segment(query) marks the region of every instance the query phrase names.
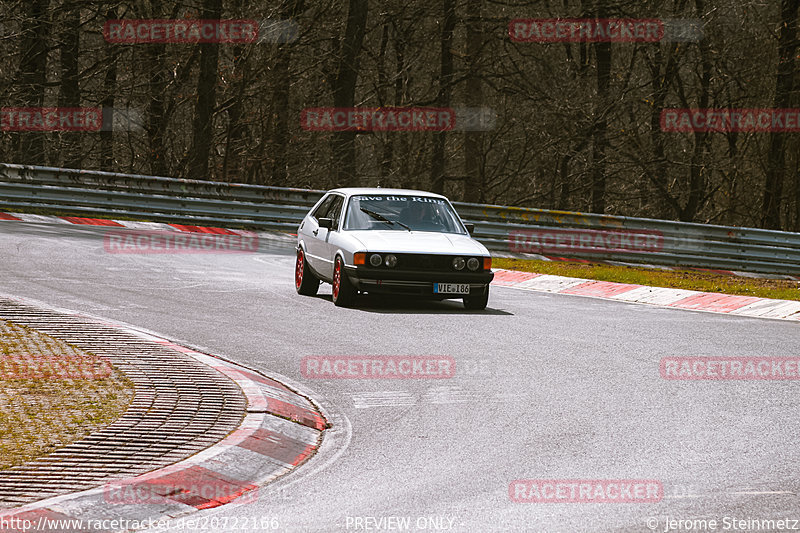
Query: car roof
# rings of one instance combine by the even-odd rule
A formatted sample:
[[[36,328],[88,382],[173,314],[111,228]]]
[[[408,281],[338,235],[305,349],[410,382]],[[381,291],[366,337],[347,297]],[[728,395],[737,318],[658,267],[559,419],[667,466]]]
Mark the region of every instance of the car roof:
[[[446,197],[442,195],[426,191],[408,189],[386,188],[366,188],[346,187],[333,189],[327,192],[338,192],[348,196],[377,194],[384,195],[411,195],[432,197],[446,199]]]

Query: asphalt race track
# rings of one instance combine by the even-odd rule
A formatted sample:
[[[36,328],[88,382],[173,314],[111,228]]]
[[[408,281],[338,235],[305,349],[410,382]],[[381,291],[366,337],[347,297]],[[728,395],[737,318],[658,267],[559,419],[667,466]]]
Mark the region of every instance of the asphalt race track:
[[[109,254],[103,248],[103,228],[0,221],[0,292],[34,299],[145,328],[301,385],[326,411],[334,425],[317,456],[293,474],[261,490],[257,501],[202,511],[196,531],[268,531],[276,523],[281,531],[377,531],[408,522],[411,530],[467,531],[665,531],[666,519],[716,519],[721,532],[724,519],[800,519],[800,416],[799,381],[666,381],[659,376],[659,359],[669,356],[800,356],[800,330],[797,323],[667,309],[573,296],[494,288],[486,312],[467,312],[458,301],[423,303],[365,301],[361,309],[338,309],[331,303],[329,285],[315,298],[297,296],[293,286],[293,249],[266,245],[258,254]],[[302,357],[325,355],[452,355],[458,368],[453,379],[305,379],[299,370]],[[660,480],[665,495],[660,503],[514,503],[508,487],[516,479],[569,479]]]

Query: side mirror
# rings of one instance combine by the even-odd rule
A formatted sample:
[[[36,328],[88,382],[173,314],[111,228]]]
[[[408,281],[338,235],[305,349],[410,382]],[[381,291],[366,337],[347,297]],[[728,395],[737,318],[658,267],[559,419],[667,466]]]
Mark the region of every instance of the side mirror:
[[[323,218],[325,217],[318,219],[319,227],[328,229],[329,230],[333,227],[334,223],[333,219],[329,218]]]
[[[474,223],[464,223],[464,225],[470,235],[471,235],[474,233],[475,227]]]

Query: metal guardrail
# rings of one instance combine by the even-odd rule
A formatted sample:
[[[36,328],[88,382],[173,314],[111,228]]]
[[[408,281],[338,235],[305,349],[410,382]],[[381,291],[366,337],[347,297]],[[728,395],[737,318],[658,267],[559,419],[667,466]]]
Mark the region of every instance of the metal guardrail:
[[[31,208],[97,214],[107,216],[138,217],[171,222],[192,221],[198,224],[229,224],[284,231],[294,231],[307,211],[325,192],[305,189],[273,187],[138,175],[9,164],[0,163],[0,207],[19,209]]]
[[[516,252],[552,256],[769,273],[800,274],[800,233],[627,217],[453,202],[463,221],[476,224],[475,237],[495,252]],[[119,217],[143,217],[155,220],[221,225],[225,224],[294,232],[302,217],[325,191],[275,187],[8,164],[0,163],[0,209],[41,209]]]

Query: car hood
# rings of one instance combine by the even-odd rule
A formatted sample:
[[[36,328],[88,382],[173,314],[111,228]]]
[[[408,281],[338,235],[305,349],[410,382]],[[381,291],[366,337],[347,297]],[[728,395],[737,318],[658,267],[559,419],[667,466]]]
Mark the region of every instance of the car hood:
[[[347,233],[360,243],[366,251],[408,253],[429,253],[475,255],[490,255],[485,247],[481,244],[467,235],[451,234],[435,232],[387,230],[366,230],[364,231],[351,231]]]

